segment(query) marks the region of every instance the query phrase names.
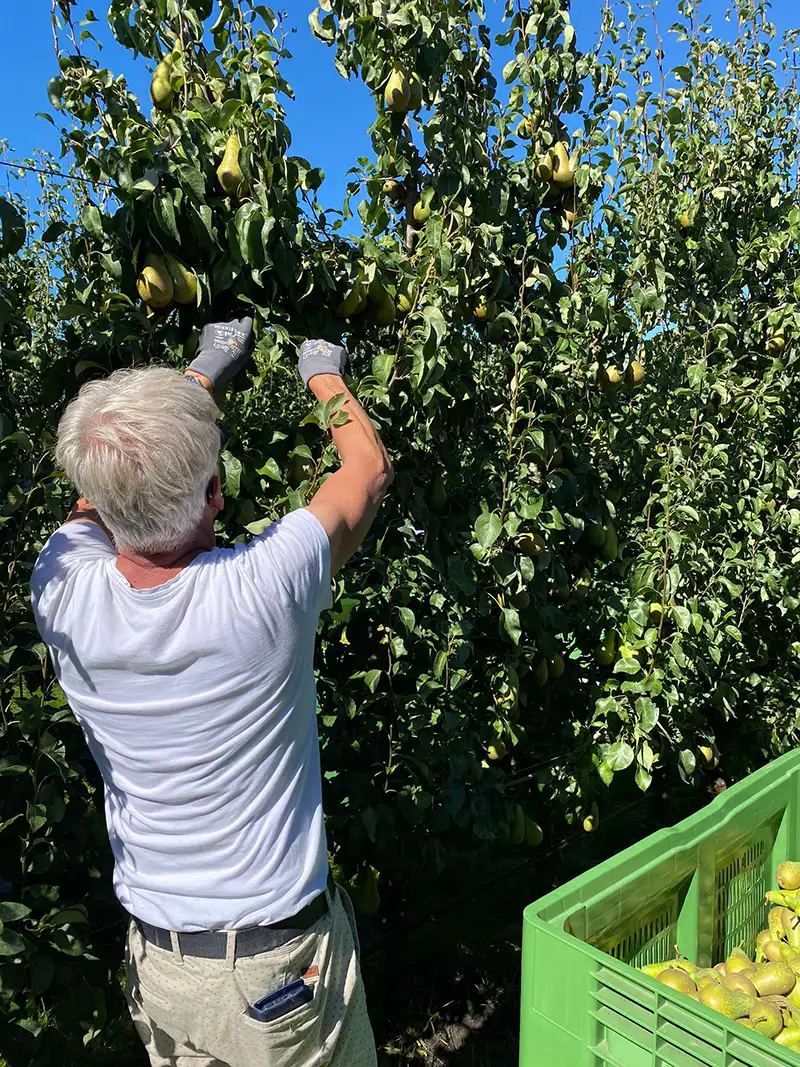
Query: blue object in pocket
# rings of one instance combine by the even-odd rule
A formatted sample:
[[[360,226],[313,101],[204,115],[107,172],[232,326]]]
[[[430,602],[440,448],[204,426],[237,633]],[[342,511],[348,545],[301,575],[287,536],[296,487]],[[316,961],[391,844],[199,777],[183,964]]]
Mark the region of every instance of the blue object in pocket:
[[[250,1016],[260,1022],[268,1022],[279,1018],[287,1014],[291,1011],[311,1001],[314,995],[313,989],[305,983],[302,979],[298,979],[265,996],[248,1007]]]

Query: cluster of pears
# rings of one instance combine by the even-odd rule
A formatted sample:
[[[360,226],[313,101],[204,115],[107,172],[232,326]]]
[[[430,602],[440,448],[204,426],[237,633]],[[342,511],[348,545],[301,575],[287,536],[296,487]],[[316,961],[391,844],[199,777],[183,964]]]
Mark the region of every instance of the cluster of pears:
[[[384,181],[383,192],[392,206],[397,211],[401,211],[405,205],[407,197],[407,190],[404,181],[390,177]],[[425,225],[433,211],[432,198],[431,193],[427,193],[415,200],[409,221],[416,230]]]
[[[401,315],[407,314],[411,307],[411,301],[408,293],[399,293],[397,304],[379,278],[376,278],[366,286],[360,279],[334,310],[339,317],[350,319],[364,314],[367,320],[374,325],[382,327],[392,325],[399,310]]]
[[[734,949],[725,961],[712,968],[699,968],[685,958],[644,966],[643,973],[709,1007],[795,1052],[800,1052],[800,917],[800,862],[788,861],[779,866],[777,873],[779,890],[767,893],[767,901],[775,905],[768,914],[768,926],[756,936],[754,960],[739,948]]]
[[[198,281],[193,271],[178,260],[168,254],[163,255],[147,253],[142,268],[137,278],[137,290],[140,297],[150,310],[165,309],[174,304],[187,305],[197,303]]]
[[[633,359],[629,363],[622,374],[614,364],[599,368],[597,383],[602,392],[613,392],[624,382],[629,388],[635,388],[643,383],[645,376],[645,369],[639,360]]]
[[[609,517],[605,522],[595,521],[586,522],[584,536],[587,542],[592,548],[597,549],[601,558],[611,563],[619,557],[619,541],[617,532],[613,522]]]
[[[398,114],[404,114],[409,111],[416,112],[422,107],[422,84],[416,72],[407,73],[402,64],[395,63],[384,89],[384,100],[387,108],[392,112]]]
[[[568,142],[558,141],[540,157],[535,169],[536,176],[540,181],[548,183],[554,188],[554,192],[571,187],[574,183],[576,170],[575,164],[570,155]]]

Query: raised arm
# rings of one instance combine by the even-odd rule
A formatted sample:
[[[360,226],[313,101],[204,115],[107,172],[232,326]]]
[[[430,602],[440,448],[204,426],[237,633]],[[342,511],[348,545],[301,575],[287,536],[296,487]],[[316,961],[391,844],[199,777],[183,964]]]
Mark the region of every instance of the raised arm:
[[[307,507],[327,531],[331,549],[331,573],[335,574],[360,546],[376,515],[385,494],[393,479],[392,466],[379,435],[361,406],[346,386],[342,377],[347,356],[342,348],[323,341],[310,341],[300,348],[299,371],[317,400],[326,401],[339,394],[343,394],[342,410],[349,416],[346,423],[332,426],[332,435],[341,459],[341,467],[324,482]]]

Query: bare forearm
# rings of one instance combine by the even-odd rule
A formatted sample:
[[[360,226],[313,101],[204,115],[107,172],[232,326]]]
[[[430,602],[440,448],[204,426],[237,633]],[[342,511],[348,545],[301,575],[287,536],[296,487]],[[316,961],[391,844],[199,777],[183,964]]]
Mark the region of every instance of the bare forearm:
[[[348,422],[331,427],[333,439],[342,461],[342,466],[357,465],[363,468],[372,469],[386,479],[386,485],[390,484],[392,476],[391,462],[378,433],[364,410],[339,376],[332,374],[319,374],[310,379],[309,387],[319,402],[324,402],[337,395],[344,394],[341,408],[348,416]]]

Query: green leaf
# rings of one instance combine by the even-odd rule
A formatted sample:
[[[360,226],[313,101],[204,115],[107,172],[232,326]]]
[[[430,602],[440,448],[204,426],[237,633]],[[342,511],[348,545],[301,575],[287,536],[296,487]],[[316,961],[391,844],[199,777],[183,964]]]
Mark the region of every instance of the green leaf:
[[[69,230],[69,225],[63,221],[55,221],[47,226],[43,232],[41,240],[45,243],[52,243]]]
[[[10,756],[0,758],[0,776],[12,777],[28,773],[28,767],[18,762]]]
[[[475,536],[479,544],[485,549],[490,548],[495,542],[499,536],[502,530],[502,523],[500,518],[495,512],[490,513],[483,513],[476,521],[474,529]]]
[[[278,482],[283,482],[283,477],[281,471],[274,457],[270,457],[261,467],[256,469],[256,473],[267,477]]]
[[[190,191],[194,200],[201,203],[204,202],[206,196],[205,181],[201,171],[189,165],[183,165],[178,168],[178,174],[182,185]]]
[[[274,523],[274,519],[266,516],[265,518],[258,520],[246,525],[244,528],[249,532],[255,536],[259,536],[261,534]]]
[[[17,920],[25,917],[31,914],[31,909],[17,902],[0,902],[0,922],[5,923]]]
[[[429,305],[423,309],[423,317],[428,328],[428,337],[433,333],[437,345],[442,343],[447,334],[447,328],[444,317],[440,308]]]
[[[641,697],[636,700],[635,707],[638,718],[638,727],[645,733],[649,733],[659,721],[659,711],[657,707],[649,697]]]
[[[619,741],[609,746],[605,754],[604,761],[613,772],[617,772],[625,770],[633,763],[634,757],[634,751],[627,742]]]
[[[25,243],[26,237],[26,225],[23,217],[17,209],[7,198],[0,196],[0,225],[2,225],[2,231],[0,235],[0,257],[14,255],[21,250]]]
[[[685,749],[680,752],[679,757],[680,764],[687,775],[693,774],[696,768],[696,755],[689,749]]]
[[[374,693],[378,686],[383,671],[376,669],[372,669],[364,674],[364,682],[369,690]]]
[[[155,216],[160,228],[165,235],[171,238],[179,245],[181,244],[181,238],[177,227],[174,204],[171,195],[163,193],[153,201]]]
[[[90,204],[83,208],[80,214],[79,218],[81,226],[92,236],[101,241],[104,236],[102,217],[99,209],[95,204]]]
[[[505,64],[502,73],[502,77],[505,84],[509,84],[519,76],[520,71],[520,67],[519,63],[516,59],[512,59]]]
[[[395,364],[395,357],[393,353],[381,352],[374,356],[372,362],[372,374],[380,383],[385,385],[388,382]]]
[[[240,490],[242,471],[243,469],[241,461],[227,450],[224,450],[221,456],[224,476],[223,496],[234,499],[238,497]]]
[[[613,668],[613,673],[631,675],[638,673],[642,669],[640,662],[636,659],[623,657],[616,661]]]
[[[513,644],[519,645],[521,636],[521,631],[519,615],[516,609],[507,607],[502,607],[502,622],[503,630]]]
[[[70,924],[86,924],[89,922],[87,908],[83,905],[74,905],[57,911],[53,914],[47,917],[47,924],[51,927],[59,927]]]
[[[410,608],[400,606],[397,610],[404,625],[409,633],[413,633],[416,626],[416,621],[414,613]]]
[[[2,929],[0,932],[0,956],[11,956],[21,954],[25,949],[26,943],[22,936],[14,930],[8,929]]]
[[[150,193],[154,192],[158,186],[160,181],[160,175],[158,171],[152,168],[148,168],[140,180],[133,184],[132,188],[135,190]]]
[[[652,774],[641,765],[643,764],[638,764],[637,766],[635,778],[636,784],[642,792],[646,792],[652,783]]]

